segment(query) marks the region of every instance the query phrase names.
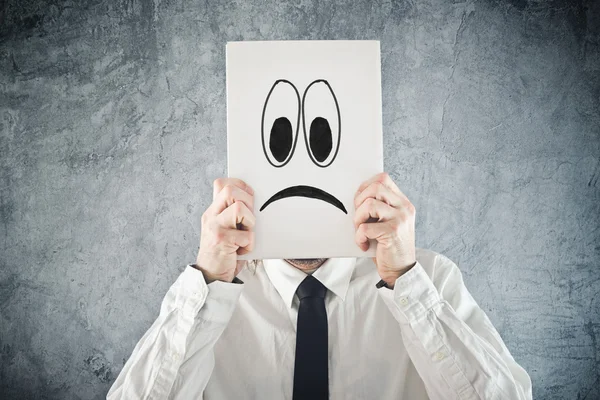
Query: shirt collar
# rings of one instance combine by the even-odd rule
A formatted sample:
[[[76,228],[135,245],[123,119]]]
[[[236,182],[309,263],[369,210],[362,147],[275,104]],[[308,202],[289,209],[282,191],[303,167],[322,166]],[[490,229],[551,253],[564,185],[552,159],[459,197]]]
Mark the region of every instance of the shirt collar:
[[[295,293],[298,287],[308,274],[294,267],[283,259],[266,259],[262,261],[269,279],[279,293],[286,305],[291,308]],[[350,280],[356,264],[356,258],[330,258],[323,263],[312,275],[317,279],[332,292],[344,301]]]

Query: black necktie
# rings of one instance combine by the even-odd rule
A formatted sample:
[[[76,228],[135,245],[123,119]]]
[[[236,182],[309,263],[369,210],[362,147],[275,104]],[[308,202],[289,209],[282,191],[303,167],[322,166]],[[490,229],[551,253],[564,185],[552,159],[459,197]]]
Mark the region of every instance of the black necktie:
[[[293,400],[309,399],[313,400],[328,399],[328,335],[327,318],[324,300],[327,288],[311,275],[308,275],[299,286],[296,292],[300,300],[298,313],[293,395]]]

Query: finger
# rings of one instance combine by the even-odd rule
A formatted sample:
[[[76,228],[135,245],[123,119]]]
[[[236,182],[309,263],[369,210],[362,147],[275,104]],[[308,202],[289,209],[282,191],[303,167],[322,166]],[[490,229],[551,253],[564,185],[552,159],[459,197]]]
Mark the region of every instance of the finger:
[[[240,248],[248,248],[253,245],[254,241],[254,231],[246,231],[234,229],[227,229],[225,235],[227,238],[227,240],[231,245],[238,246],[238,252]]]
[[[237,250],[237,254],[239,255],[243,255],[248,253],[252,250],[247,248],[249,247],[241,247]]]
[[[247,246],[238,248],[237,253],[238,255],[242,255],[246,254],[250,252],[254,249],[254,238],[252,238],[250,242]]]
[[[401,207],[403,203],[402,198],[388,188],[383,183],[379,182],[373,182],[368,186],[361,192],[355,197],[355,208],[358,208],[368,198],[374,198],[377,200],[383,201],[393,207],[397,208]]]
[[[357,194],[361,192],[367,188],[371,183],[375,182],[379,182],[386,186],[387,188],[396,193],[405,197],[398,187],[387,173],[384,172],[377,174],[360,185],[357,191]]]
[[[235,243],[238,247],[236,254],[241,255],[246,254],[253,250],[254,246],[254,231],[241,231],[237,230],[242,234],[240,235],[236,234]]]
[[[364,223],[360,224],[355,233],[355,241],[360,248],[365,252],[369,247],[369,239],[373,239],[377,240],[383,236],[388,234],[394,230],[389,222],[376,222],[374,223]]]
[[[242,201],[236,201],[217,216],[217,221],[220,226],[232,229],[237,229],[240,223],[245,230],[249,230],[253,228],[255,224],[255,217],[248,207]]]
[[[234,178],[217,178],[213,183],[213,199],[215,199],[217,195],[225,186],[230,185],[236,186],[254,196],[254,190],[246,183],[240,179]]]
[[[398,210],[383,202],[370,197],[365,200],[360,207],[357,208],[353,220],[355,228],[361,224],[367,222],[371,218],[375,218],[380,221],[388,220],[393,218],[398,215]]]
[[[209,207],[207,211],[210,215],[217,215],[230,206],[236,201],[242,201],[251,211],[254,207],[254,197],[244,190],[232,184],[226,184],[217,195]]]

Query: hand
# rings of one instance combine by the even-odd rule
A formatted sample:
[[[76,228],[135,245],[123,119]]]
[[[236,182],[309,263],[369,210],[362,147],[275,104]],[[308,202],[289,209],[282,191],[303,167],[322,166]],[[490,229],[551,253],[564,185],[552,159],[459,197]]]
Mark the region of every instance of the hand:
[[[387,173],[381,173],[361,184],[355,196],[355,211],[354,223],[356,231],[355,240],[359,247],[365,252],[369,247],[369,239],[377,239],[376,257],[374,259],[380,278],[386,282],[388,287],[393,288],[396,279],[416,264],[415,232],[415,207],[394,183]]]
[[[213,188],[213,202],[204,213],[201,220],[202,226],[199,252],[197,257],[196,266],[202,271],[207,283],[217,280],[231,282],[244,265],[246,261],[238,261],[236,256],[252,251],[254,244],[254,235],[253,228],[255,224],[255,218],[253,212],[254,201],[253,197],[254,193],[251,187],[239,179],[229,178],[219,178],[214,181]]]

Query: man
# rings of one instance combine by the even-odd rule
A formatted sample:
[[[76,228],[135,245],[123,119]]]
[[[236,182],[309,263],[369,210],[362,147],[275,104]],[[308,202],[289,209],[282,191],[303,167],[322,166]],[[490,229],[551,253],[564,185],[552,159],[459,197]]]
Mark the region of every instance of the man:
[[[515,362],[496,330],[465,288],[459,268],[444,256],[415,247],[415,208],[386,173],[382,173],[363,183],[355,195],[356,244],[365,251],[370,239],[377,241],[376,259],[265,260],[249,266],[235,258],[253,248],[253,190],[239,179],[217,179],[214,183],[214,201],[203,215],[200,247],[196,264],[189,265],[169,290],[162,304],[159,316],[139,342],[108,394],[108,399],[411,399],[531,399],[531,382],[527,372]]]

